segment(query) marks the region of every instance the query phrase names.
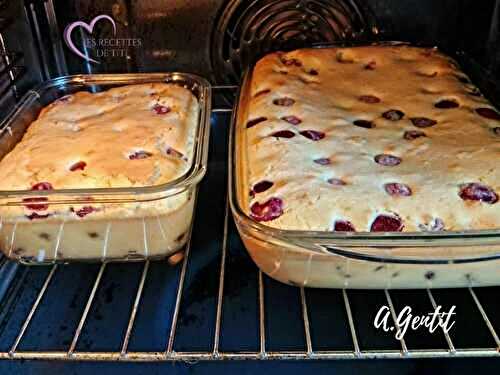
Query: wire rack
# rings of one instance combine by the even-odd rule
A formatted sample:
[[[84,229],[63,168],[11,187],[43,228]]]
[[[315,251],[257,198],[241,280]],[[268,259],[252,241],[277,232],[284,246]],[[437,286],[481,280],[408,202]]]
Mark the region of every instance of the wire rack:
[[[27,267],[2,259],[0,265],[0,359],[16,359],[112,361],[165,361],[232,360],[394,358],[500,356],[500,340],[495,328],[500,324],[498,295],[500,288],[388,291],[320,290],[291,287],[276,282],[260,272],[250,260],[238,236],[228,208],[226,196],[226,166],[228,130],[232,108],[223,101],[222,94],[234,94],[236,86],[215,86],[209,171],[200,188],[197,210],[190,238],[180,264],[172,267],[167,261],[124,264],[104,263],[100,265],[54,265],[47,267]],[[448,306],[457,305],[456,326],[448,333],[441,329],[434,332],[410,331],[400,340],[394,339],[394,333],[373,328],[373,319],[381,304],[389,307],[393,323],[402,306],[408,305],[421,314],[434,309],[438,305]],[[403,328],[393,324],[397,331]]]

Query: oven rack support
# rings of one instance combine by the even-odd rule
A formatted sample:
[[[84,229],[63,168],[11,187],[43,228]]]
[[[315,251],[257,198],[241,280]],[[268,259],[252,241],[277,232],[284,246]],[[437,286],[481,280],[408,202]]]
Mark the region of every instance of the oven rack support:
[[[226,196],[226,202],[224,212],[223,239],[220,245],[220,268],[216,298],[215,324],[211,350],[202,352],[194,351],[175,351],[174,346],[185,282],[191,251],[191,235],[186,247],[179,275],[174,308],[166,346],[163,351],[129,351],[128,347],[150,267],[150,261],[144,262],[137,286],[135,296],[128,312],[128,322],[119,351],[80,351],[76,350],[80,335],[86,323],[107,263],[103,263],[100,267],[85,303],[77,326],[70,344],[66,351],[50,351],[42,349],[30,351],[19,350],[18,347],[29,328],[35,314],[55,276],[62,266],[55,264],[51,267],[9,350],[0,352],[0,359],[29,360],[88,361],[119,361],[142,362],[165,361],[250,360],[314,360],[359,359],[442,358],[473,357],[500,357],[500,339],[485,308],[472,287],[462,289],[461,292],[469,294],[474,302],[477,315],[473,318],[482,320],[496,346],[481,348],[456,348],[451,336],[442,329],[441,333],[445,339],[447,347],[435,349],[409,349],[404,338],[399,340],[399,348],[394,350],[361,349],[360,338],[351,306],[350,291],[345,289],[341,291],[348,325],[345,327],[352,339],[352,350],[317,350],[312,343],[311,334],[310,310],[305,289],[300,287],[300,307],[302,318],[304,340],[306,344],[305,351],[275,351],[268,348],[265,313],[267,308],[265,300],[266,290],[263,273],[255,267],[258,286],[256,303],[258,314],[258,325],[259,351],[224,351],[220,350],[221,328],[224,323],[223,311],[228,251],[228,229],[231,218]],[[15,270],[17,265],[5,259],[0,259],[0,276]],[[392,320],[396,323],[396,314],[390,290],[384,290],[385,299],[390,309]],[[235,92],[238,87],[232,86],[214,86],[214,93]],[[437,304],[435,293],[430,289],[426,289],[427,298],[434,308]],[[213,113],[232,113],[232,108],[223,106],[215,106]],[[24,272],[29,272],[31,268],[27,267]],[[396,325],[397,331],[401,328]]]

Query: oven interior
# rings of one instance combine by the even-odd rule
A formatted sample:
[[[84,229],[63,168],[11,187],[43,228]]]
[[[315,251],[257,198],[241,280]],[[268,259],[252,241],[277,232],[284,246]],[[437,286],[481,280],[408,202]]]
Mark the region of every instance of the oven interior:
[[[252,0],[191,0],[183,2],[112,0],[81,0],[77,1],[39,0],[12,1],[0,0],[0,109],[2,116],[12,109],[26,91],[47,79],[69,74],[178,71],[195,73],[210,79],[214,86],[208,173],[200,188],[192,234],[182,262],[173,266],[167,261],[123,264],[81,264],[28,267],[0,258],[0,359],[19,359],[160,361],[171,360],[392,358],[498,356],[500,349],[499,287],[482,288],[379,291],[305,289],[280,284],[260,272],[248,256],[238,235],[227,205],[227,163],[229,127],[240,76],[245,67],[266,52],[342,40],[401,40],[437,46],[447,51],[464,51],[471,64],[463,68],[494,103],[499,104],[500,62],[499,37],[500,1],[444,0]],[[456,305],[456,324],[448,334],[439,328],[433,334],[424,330],[408,331],[402,340],[396,340],[393,333],[373,328],[373,318],[383,304],[390,308],[392,320],[405,305],[411,306],[415,315],[426,314],[440,304],[446,310]],[[94,29],[93,38],[135,39],[138,44],[121,47],[119,55],[95,56],[96,50],[88,41],[90,35],[81,28],[72,33],[74,45],[87,56],[99,58],[98,64],[83,60],[68,49],[63,38],[65,28],[74,21],[88,22],[101,13],[114,18],[117,33],[108,25]]]

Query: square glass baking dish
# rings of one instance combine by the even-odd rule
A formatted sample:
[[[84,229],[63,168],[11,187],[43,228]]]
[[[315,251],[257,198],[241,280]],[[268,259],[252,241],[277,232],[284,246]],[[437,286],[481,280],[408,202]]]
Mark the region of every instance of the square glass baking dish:
[[[307,287],[369,289],[440,288],[500,285],[500,228],[489,230],[467,231],[380,233],[281,230],[268,226],[253,219],[242,209],[243,205],[239,197],[247,196],[241,164],[243,160],[241,142],[238,130],[245,126],[247,119],[246,110],[253,70],[251,66],[245,73],[238,97],[237,107],[234,113],[230,137],[229,182],[229,196],[231,209],[240,235],[250,255],[261,270],[271,277],[288,284]],[[456,60],[464,72],[468,74],[492,102],[498,104],[498,87],[465,54],[444,52]],[[318,48],[366,45],[371,43],[347,43],[314,46]],[[399,42],[380,42],[374,44],[408,44]]]
[[[188,239],[196,200],[197,186],[206,173],[210,124],[211,88],[207,80],[191,74],[175,73],[108,74],[67,76],[51,80],[28,92],[0,125],[0,158],[4,157],[20,141],[28,127],[37,117],[43,107],[66,95],[81,91],[98,92],[125,85],[165,82],[183,86],[192,92],[199,102],[198,122],[196,126],[191,161],[186,173],[174,180],[160,185],[137,187],[62,189],[43,191],[16,190],[10,191],[0,191],[0,211],[15,207],[26,207],[26,201],[40,201],[61,211],[85,209],[90,206],[109,214],[94,218],[90,215],[56,215],[52,217],[28,220],[24,217],[1,216],[0,246],[3,253],[9,258],[25,264],[44,264],[57,262],[86,261],[100,262],[109,261],[133,261],[163,258],[183,248]]]

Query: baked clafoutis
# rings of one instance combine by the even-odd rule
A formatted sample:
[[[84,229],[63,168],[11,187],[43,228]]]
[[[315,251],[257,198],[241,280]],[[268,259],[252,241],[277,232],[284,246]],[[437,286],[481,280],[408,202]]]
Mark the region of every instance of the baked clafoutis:
[[[244,185],[239,198],[245,212],[255,220],[271,227],[287,230],[350,232],[389,232],[456,231],[500,228],[500,114],[470,81],[453,60],[436,49],[388,45],[345,48],[316,48],[269,54],[261,59],[254,68],[246,101],[245,121],[240,124],[238,131]]]
[[[148,83],[116,87],[100,93],[79,92],[60,98],[43,109],[36,120],[28,128],[20,142],[0,162],[0,190],[36,190],[136,188],[161,185],[180,178],[187,173],[192,163],[195,139],[199,116],[199,104],[197,98],[187,89],[175,84],[163,83]],[[50,199],[43,197],[26,198],[21,205],[1,205],[0,210],[2,221],[1,247],[9,257],[43,262],[60,259],[117,259],[129,257],[149,257],[176,251],[186,242],[194,204],[193,192],[189,189],[164,199],[159,194],[157,199],[141,200],[131,194],[130,201],[101,203],[91,195],[83,195],[78,204],[50,204]]]

